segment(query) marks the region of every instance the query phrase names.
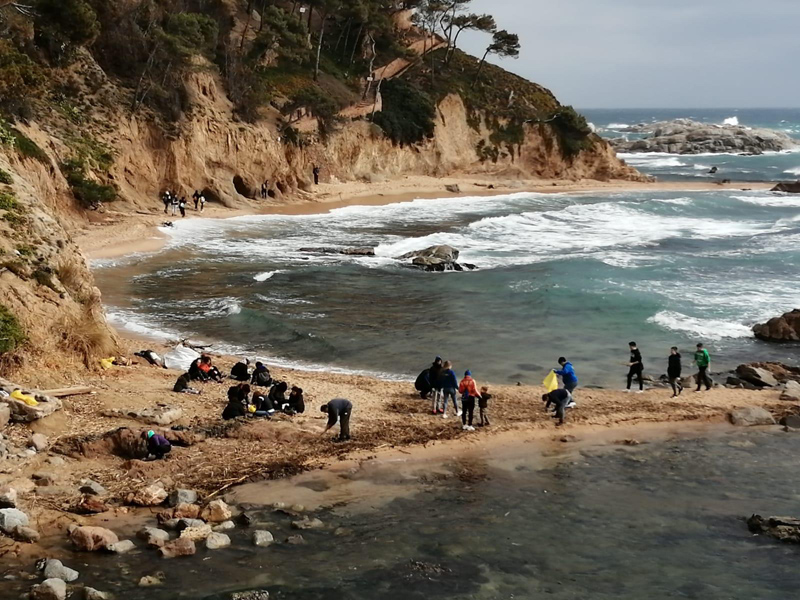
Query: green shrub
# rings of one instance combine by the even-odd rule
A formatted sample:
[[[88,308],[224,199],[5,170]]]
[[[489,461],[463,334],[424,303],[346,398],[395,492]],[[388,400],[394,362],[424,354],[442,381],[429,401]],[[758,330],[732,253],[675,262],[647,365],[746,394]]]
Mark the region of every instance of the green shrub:
[[[4,192],[0,192],[0,210],[9,211],[15,211],[19,209],[19,205],[13,193]]]
[[[70,186],[74,196],[84,207],[90,208],[115,200],[117,195],[117,190],[114,186],[97,183],[87,177],[87,172],[85,163],[81,159],[73,158],[61,163],[61,170]]]
[[[563,106],[555,114],[551,125],[559,139],[561,150],[565,157],[573,157],[582,151],[591,147],[592,143],[592,131],[585,118],[580,114],[571,106]]]
[[[373,122],[380,126],[388,137],[396,144],[402,145],[418,143],[433,136],[435,127],[435,106],[429,96],[416,87],[398,79],[383,82],[381,91],[383,106],[381,111],[375,114]]]
[[[187,56],[195,54],[211,54],[216,47],[218,34],[218,25],[214,20],[204,14],[187,12],[168,15],[164,28],[166,39],[173,50]]]
[[[8,40],[0,39],[0,106],[12,112],[16,112],[25,102],[36,95],[42,87],[45,79],[42,69],[30,58],[16,49]]]
[[[23,329],[15,315],[6,307],[0,303],[0,354],[4,354],[14,350],[25,342],[26,338]]]
[[[53,274],[49,268],[40,268],[33,271],[32,277],[39,285],[46,287],[57,293],[61,292],[56,286],[53,280]]]
[[[113,150],[104,144],[91,137],[83,135],[71,135],[66,138],[66,142],[76,156],[78,161],[89,168],[95,168],[104,171],[108,171],[113,164],[115,159]]]
[[[340,109],[338,105],[330,96],[326,94],[317,86],[312,85],[303,88],[293,95],[288,104],[284,106],[283,113],[288,115],[301,108],[306,108],[318,119],[320,130],[323,135],[330,132],[338,120],[337,116]]]
[[[60,61],[71,56],[73,47],[84,45],[94,40],[100,32],[100,26],[97,20],[97,16],[91,5],[85,0],[38,0],[35,7],[36,44],[47,52],[53,60]]]
[[[47,165],[49,164],[49,160],[45,152],[32,140],[20,132],[19,130],[12,128],[11,130],[14,136],[14,145],[18,153],[23,157],[33,159]]]
[[[0,168],[0,184],[4,184],[9,185],[13,184],[13,178],[11,174],[4,170]]]

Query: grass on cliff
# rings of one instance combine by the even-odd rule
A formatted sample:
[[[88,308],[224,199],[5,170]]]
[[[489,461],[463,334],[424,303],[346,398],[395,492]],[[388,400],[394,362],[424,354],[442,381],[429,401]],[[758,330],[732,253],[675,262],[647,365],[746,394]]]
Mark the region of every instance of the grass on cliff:
[[[13,179],[12,175],[3,169],[0,168],[0,184],[10,185],[13,184]]]
[[[20,346],[27,340],[23,329],[16,316],[4,305],[0,304],[0,355],[11,352]]]

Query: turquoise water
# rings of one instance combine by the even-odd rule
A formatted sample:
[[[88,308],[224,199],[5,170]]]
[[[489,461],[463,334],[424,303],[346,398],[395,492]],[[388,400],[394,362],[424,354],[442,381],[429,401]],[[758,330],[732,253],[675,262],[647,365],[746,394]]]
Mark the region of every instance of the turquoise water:
[[[755,359],[796,360],[796,347],[761,344],[751,336],[750,325],[795,307],[800,297],[800,198],[762,192],[741,191],[658,193],[650,191],[599,195],[514,194],[509,196],[416,201],[377,207],[350,207],[315,216],[258,216],[219,220],[185,220],[169,231],[170,247],[155,256],[132,258],[126,266],[97,269],[97,279],[114,324],[154,336],[190,336],[219,342],[217,349],[269,357],[273,362],[376,372],[391,376],[412,377],[438,354],[454,361],[457,370],[472,368],[479,381],[538,383],[561,354],[571,358],[584,385],[618,386],[623,382],[628,341],[639,341],[650,374],[664,373],[669,346],[678,345],[688,354],[698,340],[708,344],[717,370]],[[442,242],[460,248],[463,260],[478,265],[476,272],[432,274],[411,270],[393,257]],[[375,247],[378,257],[320,255],[300,250],[308,246]]]
[[[381,490],[396,488],[402,496],[369,510],[351,510],[348,500],[318,515],[327,526],[323,530],[302,532],[307,544],[296,546],[281,543],[293,532],[289,516],[254,507],[251,514],[274,534],[278,544],[265,549],[252,547],[247,528],[232,532],[232,548],[213,552],[200,549],[195,557],[164,562],[148,549],[120,557],[104,555],[67,555],[63,562],[81,571],[81,582],[129,599],[224,598],[233,590],[268,589],[271,598],[301,600],[400,600],[550,598],[559,599],[638,600],[645,598],[721,600],[784,600],[797,597],[799,548],[750,535],[743,520],[754,512],[764,515],[797,515],[800,487],[792,476],[800,449],[800,435],[772,431],[712,434],[628,447],[596,447],[554,443],[549,450],[530,444],[494,455],[490,445],[478,451],[466,448],[440,465],[386,463],[382,468],[358,469],[339,475],[340,482],[370,482]],[[304,476],[303,487],[323,495],[331,485],[329,476],[319,472]],[[139,577],[159,571],[167,572],[163,588],[136,588]],[[7,593],[14,598],[31,583],[7,582]],[[263,496],[268,503],[276,499],[264,483]],[[346,527],[350,535],[333,535],[335,527]]]

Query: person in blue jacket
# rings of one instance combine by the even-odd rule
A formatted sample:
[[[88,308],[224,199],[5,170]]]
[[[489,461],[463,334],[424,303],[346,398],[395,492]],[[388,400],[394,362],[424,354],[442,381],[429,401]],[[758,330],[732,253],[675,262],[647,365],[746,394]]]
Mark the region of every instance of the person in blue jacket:
[[[564,386],[564,388],[572,394],[578,385],[578,379],[573,366],[565,357],[561,357],[557,360],[562,369],[554,371],[557,375],[561,376]]]

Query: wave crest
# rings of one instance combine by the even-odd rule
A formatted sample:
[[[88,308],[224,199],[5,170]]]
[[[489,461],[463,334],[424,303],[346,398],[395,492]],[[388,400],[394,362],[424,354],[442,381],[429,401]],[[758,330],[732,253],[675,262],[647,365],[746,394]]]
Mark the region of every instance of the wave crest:
[[[661,311],[648,319],[648,322],[656,324],[665,329],[672,331],[690,334],[700,339],[716,341],[728,338],[743,338],[752,337],[753,333],[750,327],[741,323],[714,319],[706,319],[691,317],[675,311]]]

